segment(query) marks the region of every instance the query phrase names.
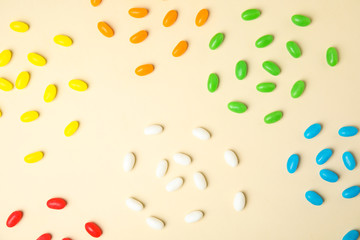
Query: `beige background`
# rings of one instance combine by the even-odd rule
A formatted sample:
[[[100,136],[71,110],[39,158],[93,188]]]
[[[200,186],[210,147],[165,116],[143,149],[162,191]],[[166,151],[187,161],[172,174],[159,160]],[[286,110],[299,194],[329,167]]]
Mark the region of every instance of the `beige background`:
[[[360,227],[360,197],[346,200],[341,197],[342,190],[354,184],[360,184],[359,167],[350,172],[342,165],[341,154],[350,149],[360,162],[359,135],[352,138],[340,138],[336,133],[342,125],[360,125],[359,103],[360,99],[359,42],[360,3],[356,0],[286,1],[275,0],[235,1],[145,0],[129,1],[103,0],[103,4],[94,9],[87,0],[0,0],[0,50],[9,49],[13,50],[13,59],[9,65],[0,69],[0,76],[14,81],[19,72],[26,70],[31,72],[31,81],[26,90],[0,91],[0,108],[3,112],[0,122],[0,200],[0,238],[5,240],[35,239],[44,232],[51,232],[55,240],[68,236],[74,239],[92,239],[85,231],[83,225],[88,221],[95,221],[103,228],[103,240],[126,239],[249,239],[327,239],[340,239],[349,230]],[[334,148],[334,155],[324,167],[335,170],[340,176],[339,183],[331,184],[320,179],[318,172],[321,168],[315,164],[315,155],[325,147]],[[243,81],[236,80],[234,73],[235,62],[244,58],[249,64],[249,76]],[[336,46],[340,52],[340,63],[333,69],[326,64],[325,53],[329,46]],[[5,225],[6,217],[16,209],[24,210],[24,218],[16,228],[8,229]],[[133,172],[126,174],[122,170],[122,157],[131,150],[138,158]],[[208,178],[209,186],[205,191],[196,190],[191,175],[196,171],[203,171]],[[311,189],[318,191],[326,201],[320,208],[311,205],[304,199],[304,193]],[[287,40],[296,40],[301,46],[304,55],[299,59],[291,58],[284,47]],[[323,132],[313,140],[307,140],[302,136],[306,127],[315,122],[323,123]],[[261,69],[261,62],[271,59],[281,65],[281,76],[273,77]],[[290,89],[294,82],[302,78],[308,85],[301,99],[290,99]],[[246,192],[247,204],[243,212],[234,212],[232,205],[234,194],[240,190]],[[191,154],[194,163],[187,167],[176,165],[171,159],[172,154],[179,151]],[[146,203],[145,211],[137,213],[128,209],[123,201],[131,195]],[[301,161],[298,171],[292,175],[286,173],[286,160],[293,153],[300,153]],[[58,196],[66,198],[68,205],[62,212],[46,208],[47,199]],[[38,52],[47,57],[49,63],[44,67],[32,66],[25,56],[30,52]],[[104,19],[115,29],[115,36],[108,40],[97,31],[96,23]],[[224,162],[223,154],[229,147],[239,154],[240,162],[239,167],[231,168]],[[186,224],[183,219],[186,213],[199,208],[206,213],[204,220],[194,224]],[[207,76],[212,72],[218,73],[221,79],[218,91],[210,95],[206,88]],[[54,102],[47,104],[41,100],[46,86],[53,83],[58,86],[58,96]],[[161,231],[150,229],[144,221],[151,214],[166,220],[166,228]],[[244,101],[250,109],[239,116],[227,110],[227,103],[234,100]],[[165,184],[176,176],[184,176],[185,183],[182,189],[172,193],[165,192]],[[241,21],[241,11],[255,7],[261,9],[263,15],[255,21],[247,22]],[[275,110],[284,110],[284,119],[270,126],[263,123],[263,115]],[[169,171],[164,179],[155,178],[155,168],[159,160],[165,158],[171,161]],[[313,21],[309,27],[301,28],[292,24],[290,17],[297,13],[307,14]],[[22,19],[30,24],[30,30],[25,35],[9,30],[9,22]],[[170,29],[162,26],[162,18],[170,9],[178,9],[179,15],[177,22]],[[253,42],[263,34],[274,34],[276,40],[266,49],[256,49]],[[67,85],[68,81],[75,78],[83,79],[89,83],[88,91],[81,93],[71,90]],[[195,26],[194,21],[197,11],[207,7],[211,13],[208,22],[201,29]],[[213,133],[210,141],[201,141],[192,137],[191,130],[199,126],[205,127]],[[181,58],[172,58],[171,51],[180,40],[188,40],[190,49]],[[210,51],[208,46],[209,39],[217,32],[225,33],[225,41],[217,51]],[[23,161],[24,155],[39,150],[45,151],[44,160],[30,166]],[[273,93],[263,94],[256,91],[255,85],[263,81],[275,81],[278,87]],[[145,77],[138,77],[133,73],[136,66],[153,62],[156,71]],[[68,34],[75,44],[68,49],[54,44],[52,38],[58,34]],[[131,18],[126,11],[136,5],[150,9],[149,15],[142,19]],[[155,123],[165,126],[163,134],[156,136],[143,136],[143,127]],[[149,30],[149,37],[142,44],[132,45],[128,40],[131,35],[142,29]],[[72,138],[63,136],[63,128],[72,120],[80,121],[80,129]],[[25,124],[18,119],[27,110],[39,110],[40,118],[34,122]]]

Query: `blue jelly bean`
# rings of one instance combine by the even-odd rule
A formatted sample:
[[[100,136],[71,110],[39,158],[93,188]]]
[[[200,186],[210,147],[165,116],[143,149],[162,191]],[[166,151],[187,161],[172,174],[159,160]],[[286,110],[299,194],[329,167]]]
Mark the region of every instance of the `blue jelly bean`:
[[[341,128],[340,128],[338,132],[339,135],[343,137],[350,137],[356,135],[358,133],[358,129],[356,127],[352,126],[345,126]]]
[[[360,187],[358,186],[354,186],[350,187],[344,190],[342,194],[343,197],[349,199],[349,198],[353,198],[357,196],[360,192]]]
[[[312,139],[313,138],[319,134],[322,128],[322,126],[318,123],[314,123],[316,124],[313,124],[306,129],[304,133],[304,137],[308,139]]]
[[[344,240],[357,240],[359,237],[359,232],[356,230],[352,230],[350,231],[344,235],[345,236],[341,239]]]
[[[332,156],[333,152],[331,149],[327,148],[319,152],[317,156],[316,157],[316,163],[319,165],[321,165],[327,162],[330,157]]]
[[[287,162],[287,171],[291,174],[293,173],[297,170],[299,162],[299,155],[295,154],[292,154],[289,158]]]
[[[314,191],[307,191],[305,194],[306,199],[312,204],[318,206],[322,205],[322,204],[324,201],[322,197],[317,193]]]
[[[326,181],[333,183],[338,181],[339,178],[337,174],[334,172],[330,170],[326,169],[321,169],[319,173],[321,178]]]
[[[345,166],[348,170],[354,170],[354,169],[356,166],[356,161],[352,153],[350,152],[344,152],[342,156],[343,162]]]

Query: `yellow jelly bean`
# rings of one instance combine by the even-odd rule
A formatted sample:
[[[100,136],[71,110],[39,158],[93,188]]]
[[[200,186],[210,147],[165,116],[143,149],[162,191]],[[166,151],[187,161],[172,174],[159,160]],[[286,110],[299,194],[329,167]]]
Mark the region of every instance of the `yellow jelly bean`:
[[[65,35],[56,35],[54,38],[54,42],[59,45],[66,47],[72,46],[73,42],[71,38]]]
[[[20,73],[17,78],[15,83],[15,87],[18,89],[24,89],[28,84],[30,79],[30,75],[29,72],[24,71]]]
[[[74,90],[79,91],[83,91],[87,90],[88,86],[87,83],[82,80],[76,79],[74,79],[69,82],[70,89],[71,87]]]
[[[66,127],[64,131],[65,136],[68,137],[72,136],[77,130],[79,126],[79,122],[77,121],[73,121],[69,123]]]
[[[4,78],[1,78],[0,76],[0,89],[4,91],[9,91],[13,89],[13,84],[8,80]]]
[[[2,115],[2,111],[0,109],[0,118]]]
[[[5,50],[1,52],[0,55],[0,67],[6,66],[10,61],[12,57],[12,52],[9,50]]]
[[[21,21],[15,21],[11,23],[10,22],[10,27],[13,31],[20,32],[24,32],[28,31],[29,27],[30,26],[26,23]]]
[[[51,84],[50,85],[49,84],[45,90],[44,97],[44,101],[48,103],[52,101],[53,101],[57,94],[57,89],[55,85]]]
[[[27,163],[35,163],[39,161],[43,158],[44,154],[43,152],[39,151],[32,153],[27,155],[27,156],[24,157],[24,161]]]
[[[44,57],[39,54],[35,53],[29,53],[28,56],[28,60],[33,64],[37,66],[42,66],[46,65],[47,61]]]
[[[21,115],[20,120],[23,122],[30,122],[35,120],[39,117],[39,113],[36,111],[28,111]]]

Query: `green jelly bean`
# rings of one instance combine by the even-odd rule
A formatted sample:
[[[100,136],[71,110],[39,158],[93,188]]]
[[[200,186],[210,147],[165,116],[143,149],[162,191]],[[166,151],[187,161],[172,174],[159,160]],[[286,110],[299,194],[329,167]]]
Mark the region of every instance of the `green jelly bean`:
[[[288,41],[286,44],[286,47],[291,56],[295,58],[299,58],[302,54],[301,50],[299,46],[296,42],[292,41]]]
[[[291,94],[292,98],[296,98],[300,97],[303,93],[305,89],[305,82],[301,80],[300,80],[296,82],[295,83],[293,86],[291,90]]]
[[[283,116],[283,115],[282,111],[274,111],[274,112],[267,114],[264,118],[265,123],[270,124],[274,123],[280,120]]]
[[[228,104],[228,109],[233,112],[238,113],[243,113],[247,110],[247,106],[243,103],[241,102],[233,101]]]
[[[224,39],[224,34],[222,33],[219,33],[215,34],[212,38],[209,43],[209,48],[212,50],[214,50],[218,48],[222,43]]]
[[[271,92],[276,88],[276,84],[271,82],[262,82],[264,83],[259,83],[256,87],[256,88],[259,92],[268,93],[266,92]]]
[[[336,48],[332,47],[328,48],[326,55],[327,62],[330,66],[334,67],[333,66],[337,65],[338,61],[339,61],[338,58],[338,52]]]
[[[281,71],[279,67],[275,62],[271,61],[264,61],[262,65],[265,70],[271,74],[275,76],[279,75]]]
[[[261,13],[259,9],[249,9],[245,11],[241,14],[243,20],[248,21],[253,20],[257,18],[261,15]]]
[[[263,48],[269,45],[273,42],[274,38],[274,36],[272,35],[265,35],[261,37],[255,42],[255,46],[258,48]]]
[[[247,63],[243,60],[241,60],[237,62],[235,69],[235,74],[237,78],[237,79],[242,80],[247,76],[247,72],[248,70]]]
[[[311,19],[309,17],[302,15],[293,15],[291,18],[292,22],[296,25],[302,27],[308,26],[311,22]]]
[[[212,93],[216,91],[218,87],[219,83],[219,78],[217,74],[215,73],[211,73],[208,78],[207,87],[208,87],[208,91]]]

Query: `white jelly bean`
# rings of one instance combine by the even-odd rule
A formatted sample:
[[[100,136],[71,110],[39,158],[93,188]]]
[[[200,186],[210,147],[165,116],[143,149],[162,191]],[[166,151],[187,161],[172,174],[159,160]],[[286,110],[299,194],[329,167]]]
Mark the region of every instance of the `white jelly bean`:
[[[129,172],[130,171],[134,168],[135,162],[135,155],[133,153],[129,153],[125,155],[123,162],[123,169],[125,172]]]
[[[243,192],[238,192],[237,194],[236,192],[233,203],[234,208],[236,211],[240,211],[244,209],[246,201],[245,196]]]
[[[152,228],[158,230],[160,230],[164,228],[165,224],[163,221],[156,217],[151,216],[146,219],[146,223]]]
[[[145,128],[144,130],[144,134],[147,135],[154,135],[159,134],[163,131],[163,127],[160,125],[158,125],[154,124],[156,125],[151,125]]]
[[[134,211],[140,211],[144,208],[144,204],[138,200],[131,197],[127,199],[126,202],[127,207]]]
[[[206,140],[210,139],[211,135],[210,134],[206,129],[199,127],[200,128],[196,128],[192,130],[192,134],[197,138],[201,140]]]
[[[239,161],[237,156],[235,152],[231,150],[227,150],[226,152],[225,150],[224,156],[225,160],[228,165],[232,167],[236,167],[238,165]]]
[[[191,162],[191,157],[183,153],[177,153],[173,155],[173,160],[177,163],[181,165],[185,165],[185,166],[190,164]]]
[[[193,211],[187,214],[184,219],[186,223],[193,223],[198,221],[202,219],[204,215],[204,213],[203,212],[199,210],[194,210],[196,211]]]
[[[159,178],[164,177],[166,173],[168,168],[168,161],[165,159],[161,160],[158,164],[158,165],[156,169],[156,176]]]
[[[205,190],[207,187],[207,181],[203,173],[199,172],[195,172],[193,178],[194,176],[194,180],[196,187],[200,190]]]
[[[184,181],[182,177],[178,177],[169,182],[166,186],[166,191],[171,192],[175,191],[182,187],[183,183],[184,183]]]

